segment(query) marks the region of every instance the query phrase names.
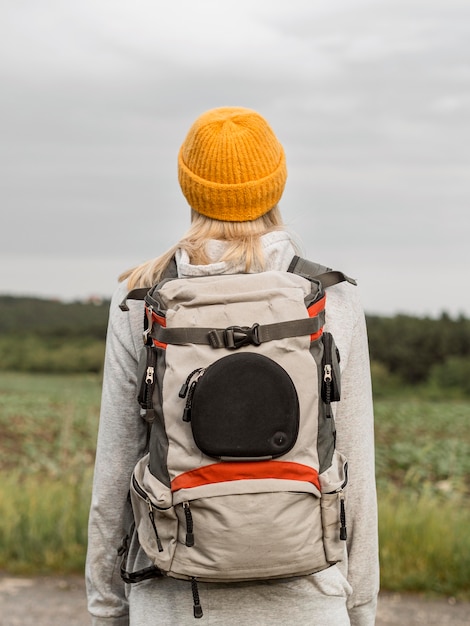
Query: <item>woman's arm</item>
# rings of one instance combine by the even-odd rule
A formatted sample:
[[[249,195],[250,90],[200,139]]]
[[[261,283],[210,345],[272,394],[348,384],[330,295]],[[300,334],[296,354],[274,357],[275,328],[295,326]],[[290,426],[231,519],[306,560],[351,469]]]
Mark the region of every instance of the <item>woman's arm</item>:
[[[107,337],[99,431],[98,436],[92,499],[89,522],[89,538],[86,569],[88,604],[93,626],[124,626],[128,624],[128,609],[124,584],[120,577],[120,562],[117,551],[126,532],[123,521],[130,518],[128,495],[131,474],[137,460],[144,454],[146,442],[146,424],[140,417],[137,399],[137,376],[138,344],[143,325],[143,303],[129,303],[130,311],[124,313],[117,307],[125,294],[125,286],[120,286],[111,303]]]
[[[345,491],[348,535],[348,564],[347,577],[354,591],[347,602],[352,626],[374,626],[379,580],[377,510],[375,477],[374,422],[368,346],[365,318],[356,288],[343,286],[343,294],[350,294],[350,298],[339,300],[333,325],[338,326],[338,337],[343,364],[342,379],[342,398],[339,403],[336,417],[337,435],[337,448],[348,458],[349,480]]]

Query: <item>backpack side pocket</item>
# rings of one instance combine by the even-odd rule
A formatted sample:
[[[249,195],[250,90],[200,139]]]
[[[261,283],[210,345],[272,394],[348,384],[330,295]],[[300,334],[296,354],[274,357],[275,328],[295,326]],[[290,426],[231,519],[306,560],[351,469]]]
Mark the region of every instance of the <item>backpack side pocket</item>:
[[[148,455],[146,455],[136,465],[131,481],[130,493],[136,528],[141,546],[154,564],[164,572],[170,569],[176,546],[178,521],[172,501],[172,494],[170,489],[151,474],[148,465]]]
[[[335,451],[332,464],[329,469],[319,475],[322,492],[321,497],[321,513],[323,532],[323,540],[326,559],[331,564],[344,560],[345,541],[347,537],[344,492],[348,480],[347,471],[348,466],[345,457],[337,451]]]

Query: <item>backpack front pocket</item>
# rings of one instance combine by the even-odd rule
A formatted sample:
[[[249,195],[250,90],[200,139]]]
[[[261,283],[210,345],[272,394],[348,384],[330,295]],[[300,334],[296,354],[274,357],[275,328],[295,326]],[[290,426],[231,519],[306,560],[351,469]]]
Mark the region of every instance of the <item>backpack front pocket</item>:
[[[270,492],[226,495],[200,498],[174,505],[180,521],[178,542],[172,566],[175,577],[194,576],[205,582],[248,580],[280,577],[309,574],[327,567],[323,546],[321,524],[320,498],[310,493],[294,492]],[[187,543],[189,510],[191,543]]]
[[[206,369],[199,370],[196,378],[189,388],[185,413],[185,421],[190,421],[195,443],[202,452],[209,456],[224,460],[262,460],[275,458],[285,454],[293,447],[297,439],[299,427],[299,402],[294,383],[283,367],[271,359],[259,354],[248,352],[224,357],[214,362]]]

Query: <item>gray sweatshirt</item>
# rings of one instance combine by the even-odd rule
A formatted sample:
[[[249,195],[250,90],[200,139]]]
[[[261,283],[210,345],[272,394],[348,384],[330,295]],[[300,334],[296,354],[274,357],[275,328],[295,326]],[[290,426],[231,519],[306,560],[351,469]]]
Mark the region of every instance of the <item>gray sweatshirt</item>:
[[[346,496],[346,507],[348,531],[347,561],[311,576],[251,583],[199,585],[204,617],[196,623],[228,626],[232,624],[308,624],[370,626],[374,624],[379,581],[376,492],[375,487],[373,415],[368,348],[365,320],[357,288],[345,283],[327,289],[326,330],[333,333],[341,355],[342,397],[336,413],[337,447],[348,459],[349,479]],[[147,431],[144,421],[140,418],[137,400],[137,365],[142,344],[143,302],[128,301],[130,312],[124,313],[117,307],[127,293],[126,284],[120,284],[111,302],[106,348],[101,410],[89,527],[89,539],[86,569],[88,604],[93,626],[149,626],[155,624],[194,624],[191,592],[187,582],[168,578],[151,580],[129,586],[120,580],[117,550],[126,531],[125,524],[129,517],[128,491],[131,474],[136,463],[145,452]],[[284,232],[273,232],[262,238],[267,270],[286,270],[295,253],[289,235]],[[183,250],[177,254],[178,273],[181,277],[227,273],[228,267],[219,260],[224,244],[212,241],[208,252],[214,263],[203,266],[192,266]],[[129,569],[139,569],[150,564],[134,536],[128,565]]]

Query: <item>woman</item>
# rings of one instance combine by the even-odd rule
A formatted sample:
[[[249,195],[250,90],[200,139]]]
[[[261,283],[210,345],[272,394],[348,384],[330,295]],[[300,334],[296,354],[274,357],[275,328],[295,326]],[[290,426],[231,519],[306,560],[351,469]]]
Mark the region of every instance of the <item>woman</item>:
[[[192,601],[185,582],[166,577],[126,585],[121,581],[117,551],[130,516],[129,483],[134,466],[147,450],[147,425],[139,418],[137,364],[142,343],[143,303],[129,302],[130,311],[123,315],[118,306],[132,287],[148,287],[157,282],[174,256],[179,277],[276,270],[286,271],[297,250],[290,235],[285,231],[277,205],[282,195],[287,175],[283,149],[267,122],[256,112],[245,108],[227,107],[208,111],[196,120],[182,145],[178,160],[179,184],[192,210],[191,226],[185,237],[165,254],[124,274],[111,304],[93,494],[90,515],[87,578],[89,608],[94,626],[148,626],[155,624],[193,624]],[[355,287],[345,283],[329,288],[325,328],[333,334],[341,355],[342,397],[336,415],[337,447],[348,459],[350,475],[346,502],[348,524],[347,561],[311,575],[284,579],[227,584],[211,583],[199,584],[204,613],[201,623],[220,624],[293,624],[370,626],[374,624],[378,586],[377,527],[374,464],[373,417],[365,319]],[[134,571],[150,564],[134,535],[127,566]]]

